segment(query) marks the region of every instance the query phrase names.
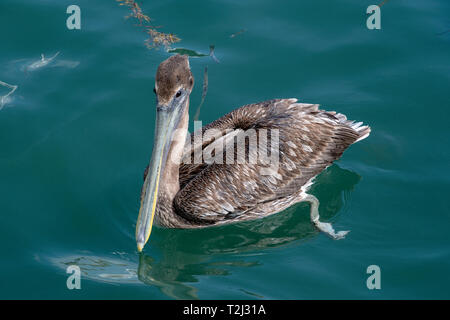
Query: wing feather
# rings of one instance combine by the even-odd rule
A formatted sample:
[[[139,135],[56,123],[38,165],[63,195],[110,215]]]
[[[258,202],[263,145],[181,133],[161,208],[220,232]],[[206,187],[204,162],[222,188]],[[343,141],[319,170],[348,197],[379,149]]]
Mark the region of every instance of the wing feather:
[[[202,128],[203,135],[210,129],[215,129],[216,137],[204,139],[196,145],[194,139],[195,133],[191,135],[190,148],[185,149],[184,159],[191,159],[192,164],[181,164],[180,169],[180,190],[173,201],[177,214],[188,220],[202,220],[209,223],[218,223],[229,219],[242,220],[251,219],[258,215],[274,213],[258,209],[263,205],[293,195],[310,182],[314,177],[340,157],[346,148],[352,144],[370,135],[370,127],[350,121],[342,114],[320,110],[318,104],[297,103],[297,99],[277,99],[244,106],[235,110]],[[279,136],[279,165],[276,170],[260,162],[237,164],[199,162],[194,164],[194,148],[200,148],[204,150],[218,139],[217,133],[221,136],[233,134],[237,137],[244,135],[250,129],[255,129],[257,133],[264,128],[270,137],[277,129]],[[249,143],[246,139],[245,152],[249,152]],[[236,158],[237,149],[236,140],[233,146]]]

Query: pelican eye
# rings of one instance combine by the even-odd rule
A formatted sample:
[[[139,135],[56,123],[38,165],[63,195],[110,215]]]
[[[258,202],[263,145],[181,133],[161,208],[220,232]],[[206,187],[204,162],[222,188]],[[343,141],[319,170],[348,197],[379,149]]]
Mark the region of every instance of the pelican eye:
[[[182,93],[180,89],[176,94],[176,96],[177,98],[181,96]]]

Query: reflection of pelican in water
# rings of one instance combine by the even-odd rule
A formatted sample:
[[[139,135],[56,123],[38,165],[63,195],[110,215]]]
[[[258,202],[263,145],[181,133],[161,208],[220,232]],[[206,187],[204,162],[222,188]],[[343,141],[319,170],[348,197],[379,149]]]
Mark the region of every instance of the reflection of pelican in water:
[[[336,239],[342,238],[347,232],[335,233],[330,223],[319,222],[318,200],[306,192],[317,175],[339,158],[347,147],[369,135],[371,128],[349,121],[344,115],[317,109],[318,105],[298,103],[296,99],[278,99],[245,106],[233,111],[203,128],[202,133],[212,128],[221,133],[220,138],[204,140],[197,147],[194,133],[191,138],[195,148],[184,150],[188,126],[189,97],[193,87],[193,79],[187,56],[175,55],[161,63],[157,70],[155,88],[157,99],[156,133],[152,157],[142,190],[140,211],[136,227],[137,250],[142,250],[150,235],[154,219],[162,226],[173,228],[198,228],[260,218],[279,212],[298,202],[306,201],[311,204],[311,219],[317,228]],[[272,136],[279,135],[279,145],[269,147],[271,152],[277,152],[279,164],[275,170],[269,165],[249,161],[243,164],[196,163],[195,154],[196,147],[204,150],[217,141],[239,141],[240,136],[245,142],[245,148],[250,147],[245,136],[249,128],[259,132],[266,131]],[[181,159],[191,159],[190,164],[182,163]]]
[[[263,264],[264,257],[270,249],[288,245],[296,241],[305,241],[318,234],[311,225],[307,213],[309,208],[301,203],[286,210],[281,214],[262,219],[216,228],[207,228],[196,230],[194,235],[191,230],[181,230],[174,232],[169,229],[161,229],[155,240],[155,246],[162,255],[157,258],[141,253],[139,257],[139,265],[137,273],[138,279],[144,283],[158,287],[162,293],[172,298],[185,299],[202,298],[201,283],[203,276],[228,276],[241,269],[250,267],[257,268]],[[311,190],[321,201],[322,214],[326,219],[331,219],[344,210],[348,196],[360,179],[358,175],[348,170],[342,169],[334,164],[317,178],[319,183],[314,185]],[[252,298],[256,297],[261,298],[262,292],[250,292],[246,290],[243,297]]]
[[[216,277],[218,283],[244,269],[251,268],[252,272],[261,272],[260,266],[264,265],[265,257],[273,248],[279,248],[300,241],[305,241],[317,235],[308,218],[308,207],[301,203],[286,210],[281,214],[262,219],[216,228],[206,228],[199,230],[179,230],[175,232],[169,229],[160,229],[154,240],[158,253],[152,256],[141,253],[137,262],[136,256],[125,252],[116,252],[111,255],[96,255],[90,252],[58,258],[51,258],[54,263],[65,271],[69,265],[78,265],[81,269],[82,277],[93,281],[114,284],[138,285],[142,283],[156,287],[167,297],[178,299],[194,299],[207,297],[202,285],[205,277]],[[358,175],[348,170],[342,169],[338,165],[333,165],[317,177],[318,183],[312,186],[311,192],[319,198],[321,203],[321,213],[325,219],[334,219],[338,213],[344,212],[348,196],[360,179]],[[250,287],[241,290],[242,298],[267,298],[266,293]]]
[[[146,284],[156,286],[160,288],[161,292],[170,297],[180,299],[198,299],[198,288],[192,284],[197,283],[202,276],[226,276],[231,274],[233,268],[252,267],[259,265],[258,262],[245,261],[244,259],[215,262],[207,261],[207,256],[186,253],[176,254],[170,258],[166,257],[159,262],[142,252],[139,256],[139,265],[137,273],[138,279]]]

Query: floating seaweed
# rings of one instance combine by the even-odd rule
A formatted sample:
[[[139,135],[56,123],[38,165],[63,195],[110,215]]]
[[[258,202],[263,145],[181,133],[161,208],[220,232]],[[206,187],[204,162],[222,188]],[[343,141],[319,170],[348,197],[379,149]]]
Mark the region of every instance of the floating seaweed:
[[[172,33],[168,34],[157,31],[155,28],[151,27],[146,27],[146,32],[149,36],[149,38],[145,40],[145,45],[150,49],[163,46],[168,50],[170,49],[170,45],[179,41],[182,40]]]
[[[230,35],[230,38],[233,38],[247,31],[247,29],[241,29],[241,30],[237,32]]]
[[[55,57],[59,55],[59,52],[56,53],[56,54],[49,58],[45,58],[44,54],[41,54],[41,60],[36,61],[26,67],[25,71],[34,71],[47,65],[54,60]]]
[[[9,63],[9,67],[22,71],[28,74],[28,72],[33,72],[44,67],[53,68],[65,68],[72,69],[77,67],[80,63],[79,61],[69,60],[55,59],[60,54],[58,52],[50,58],[46,58],[44,54],[41,54],[41,58],[39,60],[27,58],[25,58],[14,60]]]
[[[197,108],[194,118],[194,121],[198,121],[200,113],[200,110],[203,104],[204,103],[208,88],[208,70],[207,65],[204,70],[203,84],[203,88],[201,101],[198,107]]]
[[[169,49],[168,52],[182,55],[187,55],[190,57],[206,57],[210,55],[208,54],[200,53],[196,51],[184,48],[177,48],[173,49]]]
[[[11,85],[2,81],[0,81],[0,85],[8,88],[12,90],[7,94],[3,96],[0,97],[0,111],[4,106],[5,105],[10,101],[9,98],[9,96],[19,87],[16,85]]]
[[[149,37],[145,42],[146,47],[150,49],[158,48],[163,46],[168,50],[172,44],[180,41],[181,39],[174,34],[170,33],[164,33],[157,30],[160,26],[154,26],[149,23],[153,20],[145,14],[144,14],[138,3],[134,0],[116,0],[120,5],[130,7],[131,13],[125,18],[136,18],[139,22],[139,26],[144,28]]]
[[[190,57],[211,57],[216,63],[220,63],[220,62],[217,58],[214,53],[215,46],[214,45],[210,45],[210,50],[209,54],[200,53],[196,51],[189,49],[185,48],[181,48],[169,49],[168,52],[182,55],[187,55]]]
[[[211,57],[216,63],[220,63],[220,62],[217,58],[214,53],[215,46],[214,45],[210,45],[210,51],[209,56],[211,56]]]
[[[151,21],[150,17],[149,17],[143,13],[138,3],[133,0],[117,0],[115,1],[120,2],[119,5],[123,5],[127,6],[131,9],[132,13],[130,15],[126,16],[127,19],[131,17],[137,18],[142,25],[144,22],[149,22]]]

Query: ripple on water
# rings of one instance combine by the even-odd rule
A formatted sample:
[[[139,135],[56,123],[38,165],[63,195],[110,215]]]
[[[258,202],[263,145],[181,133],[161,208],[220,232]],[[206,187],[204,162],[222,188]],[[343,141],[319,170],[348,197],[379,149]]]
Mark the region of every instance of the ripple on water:
[[[82,277],[95,281],[120,284],[138,284],[142,283],[138,280],[136,271],[138,267],[136,263],[126,258],[126,254],[118,252],[112,253],[120,257],[108,257],[93,255],[69,255],[61,257],[54,257],[48,258],[51,264],[52,265],[65,271],[69,266],[74,265],[80,267]]]

